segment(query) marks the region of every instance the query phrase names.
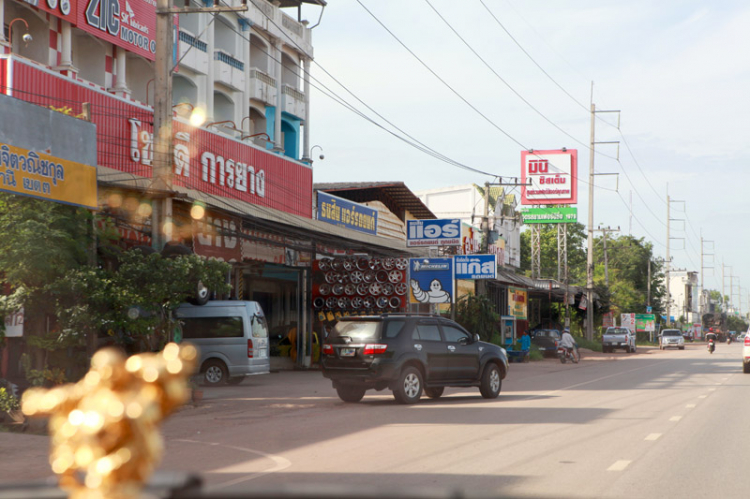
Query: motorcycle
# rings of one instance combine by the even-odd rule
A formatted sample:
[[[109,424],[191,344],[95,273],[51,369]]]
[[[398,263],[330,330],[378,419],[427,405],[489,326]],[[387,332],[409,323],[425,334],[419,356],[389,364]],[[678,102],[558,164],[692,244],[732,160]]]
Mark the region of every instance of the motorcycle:
[[[578,363],[580,355],[576,349],[571,352],[566,349],[562,347],[558,347],[557,354],[559,359],[562,364],[566,364],[567,360],[571,360],[574,363]]]
[[[731,344],[732,340],[732,338],[731,337],[727,337],[727,345]]]
[[[710,340],[708,344],[708,350],[711,355],[713,353],[715,349],[715,345],[713,340]]]

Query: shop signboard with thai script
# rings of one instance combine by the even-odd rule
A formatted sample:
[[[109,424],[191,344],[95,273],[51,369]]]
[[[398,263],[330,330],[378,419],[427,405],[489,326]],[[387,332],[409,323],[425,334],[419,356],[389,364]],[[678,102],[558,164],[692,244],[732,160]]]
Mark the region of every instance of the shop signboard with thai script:
[[[508,287],[508,315],[512,316],[519,320],[527,320],[527,314],[528,294],[527,290],[517,289],[519,288]]]
[[[481,250],[481,243],[479,231],[474,227],[466,223],[462,223],[461,228],[461,236],[462,242],[460,250],[461,254],[465,255],[478,254]]]
[[[550,207],[548,208],[525,208],[521,210],[522,223],[526,224],[546,224],[573,223],[577,222],[577,207]]]
[[[577,150],[540,150],[522,151],[522,199],[521,204],[526,205],[571,204],[577,204]]]
[[[431,304],[452,303],[454,295],[454,285],[453,258],[412,258],[409,262],[409,302],[413,304]]]
[[[621,316],[621,322],[620,320],[621,327],[629,329],[632,333],[636,331],[636,314],[632,313],[622,313]]]
[[[156,22],[156,0],[78,0],[77,27],[100,39],[104,40],[150,60],[155,60],[156,42],[155,38]]]
[[[435,219],[433,220],[407,220],[407,247],[452,246],[461,246],[461,223],[460,219]]]
[[[193,244],[195,253],[202,256],[215,258],[227,262],[239,262],[242,258],[239,234],[241,223],[239,218],[227,216],[220,216],[212,212],[199,220],[193,220]]]
[[[77,21],[78,4],[79,0],[23,0],[24,2],[52,15],[75,25]]]
[[[497,274],[497,259],[495,254],[486,254],[484,255],[458,255],[454,256],[455,275],[455,279],[495,279]]]
[[[349,200],[332,195],[322,191],[317,191],[317,219],[341,227],[373,235],[377,234],[378,211],[365,205],[353,202]]]
[[[96,167],[74,162],[0,143],[0,190],[70,205],[81,206],[92,209],[97,209],[97,196]]]

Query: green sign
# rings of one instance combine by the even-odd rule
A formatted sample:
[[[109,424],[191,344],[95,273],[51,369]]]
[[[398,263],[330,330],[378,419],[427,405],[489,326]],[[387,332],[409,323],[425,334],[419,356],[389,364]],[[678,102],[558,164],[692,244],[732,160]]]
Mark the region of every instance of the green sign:
[[[651,314],[636,314],[636,331],[645,331],[649,332],[651,331],[655,331],[655,315]]]
[[[524,208],[521,212],[523,223],[528,224],[544,224],[567,223],[573,223],[577,222],[577,207],[546,207],[544,208]]]

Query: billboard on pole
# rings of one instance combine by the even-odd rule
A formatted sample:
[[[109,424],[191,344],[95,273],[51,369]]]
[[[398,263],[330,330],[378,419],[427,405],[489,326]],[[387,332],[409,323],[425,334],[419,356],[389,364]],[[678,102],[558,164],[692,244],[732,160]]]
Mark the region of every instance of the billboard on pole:
[[[530,151],[522,151],[522,172],[521,177],[523,185],[521,205],[531,205],[560,204],[564,205],[577,203],[577,150],[532,150]]]

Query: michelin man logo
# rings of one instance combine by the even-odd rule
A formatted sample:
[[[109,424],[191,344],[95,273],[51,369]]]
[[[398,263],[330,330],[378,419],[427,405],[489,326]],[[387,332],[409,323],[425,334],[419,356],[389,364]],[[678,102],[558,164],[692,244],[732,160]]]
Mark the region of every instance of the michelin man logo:
[[[451,303],[451,298],[450,293],[442,289],[442,284],[438,279],[433,279],[430,283],[430,288],[428,291],[422,290],[417,280],[412,279],[410,281],[414,298],[421,303],[429,303],[433,304],[440,303]]]

